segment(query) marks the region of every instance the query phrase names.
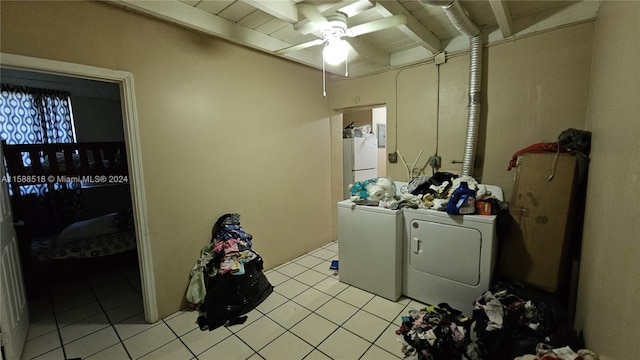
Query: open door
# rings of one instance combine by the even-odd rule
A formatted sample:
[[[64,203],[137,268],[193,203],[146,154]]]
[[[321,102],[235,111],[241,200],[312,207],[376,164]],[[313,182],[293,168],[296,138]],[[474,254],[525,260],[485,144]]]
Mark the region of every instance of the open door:
[[[7,183],[4,179],[0,183],[0,292],[0,344],[7,360],[17,360],[21,358],[29,326],[29,315],[17,241],[15,232]],[[0,146],[0,178],[5,178],[4,159]]]

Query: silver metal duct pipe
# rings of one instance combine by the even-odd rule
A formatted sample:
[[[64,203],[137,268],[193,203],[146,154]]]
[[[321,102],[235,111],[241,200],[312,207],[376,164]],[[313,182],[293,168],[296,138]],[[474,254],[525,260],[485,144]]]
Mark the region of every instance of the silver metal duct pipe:
[[[462,171],[462,176],[471,176],[473,173],[476,152],[480,113],[481,85],[482,57],[482,38],[480,35],[480,30],[468,17],[459,3],[454,0],[422,0],[423,3],[442,7],[452,24],[463,34],[470,37],[470,67],[469,90],[469,103],[467,131]]]
[[[469,97],[468,120],[462,171],[462,176],[472,176],[474,167],[480,118],[481,98],[481,83],[482,61],[482,37],[478,35],[470,38],[470,69],[469,92]]]
[[[452,1],[448,6],[442,6],[445,13],[448,17],[452,24],[463,34],[470,37],[474,37],[479,35],[480,31],[478,27],[472,22],[466,14],[460,3],[456,1]]]

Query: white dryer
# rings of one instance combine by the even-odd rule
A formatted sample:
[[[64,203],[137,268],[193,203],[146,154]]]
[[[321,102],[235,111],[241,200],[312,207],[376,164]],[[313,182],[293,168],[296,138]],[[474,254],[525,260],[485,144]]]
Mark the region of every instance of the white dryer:
[[[496,215],[450,215],[443,211],[424,209],[404,209],[403,295],[430,305],[445,303],[469,316],[473,313],[473,300],[489,289],[497,256],[498,238],[497,240]],[[500,200],[503,200],[502,190],[495,186],[485,185],[490,192]]]

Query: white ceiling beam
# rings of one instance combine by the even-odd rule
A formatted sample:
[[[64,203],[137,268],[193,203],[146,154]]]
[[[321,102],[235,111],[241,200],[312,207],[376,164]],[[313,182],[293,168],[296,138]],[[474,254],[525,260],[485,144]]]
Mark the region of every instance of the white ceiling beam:
[[[389,16],[403,14],[407,16],[407,23],[396,27],[413,40],[434,54],[442,50],[442,46],[440,40],[426,27],[421,23],[405,8],[398,1],[380,1],[376,3],[375,9],[383,16]]]
[[[493,13],[496,19],[497,23],[504,38],[507,38],[513,35],[512,17],[510,11],[507,1],[503,0],[489,0]]]
[[[263,11],[268,14],[286,22],[293,24],[299,21],[298,12],[295,2],[288,0],[271,1],[267,0],[240,0],[254,7]]]
[[[111,4],[153,16],[195,30],[222,38],[238,44],[240,44],[260,50],[272,52],[290,45],[286,42],[234,23],[225,19],[209,13],[200,10],[187,4],[177,1],[155,1],[133,0],[106,0]]]

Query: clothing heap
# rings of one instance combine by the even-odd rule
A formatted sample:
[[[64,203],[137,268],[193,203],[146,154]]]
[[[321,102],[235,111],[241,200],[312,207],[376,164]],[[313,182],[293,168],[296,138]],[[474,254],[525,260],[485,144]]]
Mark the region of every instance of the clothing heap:
[[[402,351],[406,360],[511,360],[529,354],[538,354],[535,358],[524,357],[521,359],[550,360],[598,360],[597,354],[583,348],[584,342],[571,326],[563,310],[546,294],[539,293],[534,289],[509,281],[497,281],[493,287],[474,300],[474,310],[471,318],[466,317],[458,311],[445,304],[434,306],[428,306],[418,311],[412,310],[409,315],[402,317],[402,326],[395,332],[401,336]],[[576,353],[570,349],[580,349]]]
[[[230,271],[232,275],[242,275],[245,273],[244,264],[255,259],[258,255],[251,249],[252,243],[252,235],[245,233],[239,222],[239,214],[232,214],[224,218],[223,223],[219,225],[222,227],[213,234],[213,251],[215,255],[214,260],[219,260],[220,267],[211,269],[221,274],[223,274]]]
[[[459,187],[461,183],[465,182],[470,189],[475,191],[475,197],[476,201],[481,200],[495,204],[493,207],[497,213],[500,208],[500,201],[492,194],[488,191],[487,187],[479,184],[476,179],[470,176],[459,176],[455,174],[447,172],[437,172],[432,175],[422,175],[412,179],[407,185],[399,189],[400,194],[388,199],[385,199],[380,201],[378,206],[394,210],[402,208],[424,208],[444,211],[453,192]],[[359,203],[351,198],[356,204],[369,205],[374,205],[378,204],[365,204]]]
[[[441,304],[437,306],[430,305],[420,310],[411,310],[408,315],[402,317],[402,326],[395,332],[401,336],[402,350],[405,360],[444,360],[467,359],[466,355],[468,344],[466,337],[469,319],[462,316],[461,312],[450,307],[446,304]]]
[[[557,304],[557,300],[548,294],[512,281],[499,281],[493,286],[492,291],[487,291],[475,301],[474,317],[478,337],[483,343],[487,359],[512,359],[520,357],[524,359],[532,353],[537,354],[536,360],[598,360],[598,356],[593,352],[585,348],[584,340],[573,328],[569,321],[565,311]],[[498,305],[502,307],[503,311],[502,316],[495,311]],[[571,349],[580,349],[576,353]]]
[[[263,268],[263,258],[252,249],[252,235],[245,232],[240,223],[240,215],[236,213],[222,215],[216,222],[212,230],[212,240],[200,251],[200,257],[191,270],[190,281],[186,296],[191,308],[198,309],[201,313],[197,320],[201,330],[212,330],[223,325],[227,326],[242,323],[246,320],[247,316],[241,316],[252,310],[271,294],[273,287],[262,272]]]
[[[536,355],[532,355],[528,354],[514,359],[515,360],[599,360],[599,356],[595,353],[587,349],[581,349],[576,352],[568,346],[566,346],[559,348],[554,348],[546,344],[542,343],[536,347]]]

